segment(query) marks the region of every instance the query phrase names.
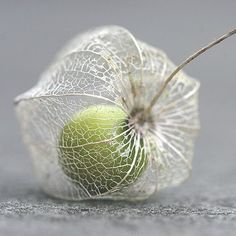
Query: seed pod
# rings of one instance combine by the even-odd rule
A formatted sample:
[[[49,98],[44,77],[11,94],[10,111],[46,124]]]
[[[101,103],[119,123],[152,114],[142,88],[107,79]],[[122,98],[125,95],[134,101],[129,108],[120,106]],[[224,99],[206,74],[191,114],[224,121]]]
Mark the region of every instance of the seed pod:
[[[35,172],[44,191],[53,196],[66,199],[79,200],[93,198],[101,198],[135,200],[147,198],[157,190],[180,183],[188,177],[192,167],[194,140],[199,129],[198,100],[199,82],[180,71],[174,79],[165,83],[171,73],[176,67],[162,51],[135,39],[130,32],[123,28],[116,26],[108,26],[95,29],[80,35],[58,54],[55,61],[41,77],[38,83],[32,89],[16,98],[16,109],[21,123],[24,140],[32,156]]]

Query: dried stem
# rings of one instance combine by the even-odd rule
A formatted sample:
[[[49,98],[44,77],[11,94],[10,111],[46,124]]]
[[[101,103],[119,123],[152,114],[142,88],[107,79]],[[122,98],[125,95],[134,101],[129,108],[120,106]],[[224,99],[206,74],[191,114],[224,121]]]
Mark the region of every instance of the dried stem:
[[[212,47],[218,44],[227,38],[235,34],[236,32],[236,28],[234,29],[220,37],[201,49],[190,56],[181,63],[168,77],[165,81],[161,88],[158,92],[152,99],[150,103],[150,104],[145,111],[145,114],[149,114],[150,113],[152,108],[160,97],[170,81],[171,81],[180,70],[196,58]]]

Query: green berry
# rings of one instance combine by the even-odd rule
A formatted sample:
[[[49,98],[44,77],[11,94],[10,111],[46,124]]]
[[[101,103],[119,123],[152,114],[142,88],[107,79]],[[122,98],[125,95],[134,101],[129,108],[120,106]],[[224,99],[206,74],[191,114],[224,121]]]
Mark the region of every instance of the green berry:
[[[77,184],[90,195],[94,196],[112,191],[115,191],[121,187],[126,186],[136,181],[140,176],[144,170],[147,164],[146,154],[144,150],[144,144],[142,138],[137,145],[137,136],[132,129],[128,125],[128,120],[127,116],[122,109],[114,106],[103,105],[92,106],[80,112],[76,113],[74,117],[64,127],[59,138],[59,162],[63,171],[73,182]]]

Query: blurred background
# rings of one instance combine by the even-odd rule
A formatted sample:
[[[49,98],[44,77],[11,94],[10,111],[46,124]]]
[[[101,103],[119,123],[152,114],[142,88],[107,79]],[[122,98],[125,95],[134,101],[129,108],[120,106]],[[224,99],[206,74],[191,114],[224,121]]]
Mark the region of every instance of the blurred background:
[[[207,0],[203,1],[185,0],[174,1],[166,0],[126,0],[74,1],[70,0],[40,1],[22,1],[0,0],[0,122],[0,204],[12,201],[22,202],[42,194],[37,185],[32,172],[29,155],[22,143],[18,124],[14,110],[13,101],[14,97],[32,87],[37,81],[39,76],[46,68],[60,48],[77,34],[92,27],[110,24],[120,25],[128,29],[139,39],[164,50],[172,61],[177,64],[195,51],[222,34],[236,27],[236,1],[232,0]],[[236,35],[212,49],[184,69],[187,73],[201,82],[200,95],[200,105],[201,131],[196,146],[192,178],[179,188],[172,189],[160,194],[158,205],[173,204],[183,199],[196,205],[198,201],[204,201],[215,206],[236,208],[236,202],[236,78],[235,71],[236,53]],[[4,215],[1,211],[4,207],[0,205],[0,214]],[[47,197],[42,195],[40,201]]]

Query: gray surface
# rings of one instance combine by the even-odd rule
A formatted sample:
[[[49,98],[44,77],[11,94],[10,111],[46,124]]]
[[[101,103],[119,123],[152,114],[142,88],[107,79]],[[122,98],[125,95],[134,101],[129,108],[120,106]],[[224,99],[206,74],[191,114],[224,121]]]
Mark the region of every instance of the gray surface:
[[[131,204],[123,202],[82,202],[76,203],[59,201],[48,197],[41,192],[33,176],[28,155],[20,140],[19,128],[14,114],[12,101],[15,96],[31,87],[37,80],[38,76],[51,60],[54,55],[66,41],[79,32],[94,26],[106,24],[117,24],[128,28],[137,37],[165,50],[172,60],[176,63],[180,62],[183,58],[209,41],[236,25],[236,1],[153,1],[51,1],[5,1],[1,0],[0,5],[0,110],[1,117],[0,131],[0,235],[30,235],[34,234],[87,235],[128,235],[132,234],[139,235],[149,234],[174,235],[235,235],[236,229],[236,124],[236,83],[235,72],[236,50],[236,37],[232,38],[203,56],[185,69],[191,75],[198,78],[202,83],[200,94],[200,105],[202,129],[196,147],[193,173],[191,179],[180,187],[166,190],[146,202]]]

